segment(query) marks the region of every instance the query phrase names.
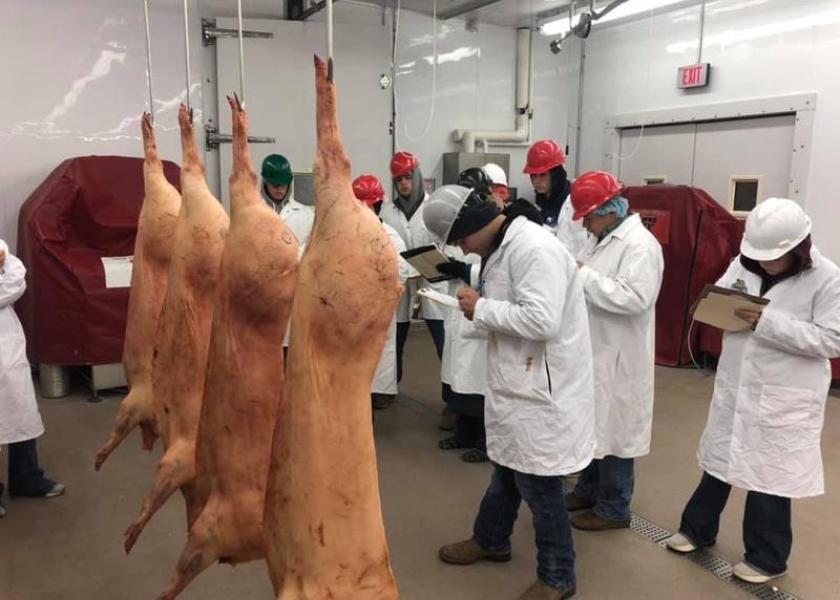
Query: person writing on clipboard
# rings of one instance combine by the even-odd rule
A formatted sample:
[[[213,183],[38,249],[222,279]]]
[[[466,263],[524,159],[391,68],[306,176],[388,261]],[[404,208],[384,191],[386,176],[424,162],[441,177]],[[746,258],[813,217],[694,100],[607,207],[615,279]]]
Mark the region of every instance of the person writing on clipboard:
[[[811,221],[800,206],[790,199],[770,198],[759,204],[748,217],[739,255],[716,285],[771,300],[763,310],[738,309],[735,314],[750,326],[739,332],[725,332],[708,421],[697,454],[704,475],[683,512],[678,533],[665,540],[670,549],[683,554],[715,543],[720,519],[732,486],[748,490],[743,524],[744,560],[734,567],[733,575],[749,583],[763,583],[785,574],[792,544],[791,499],[823,495],[824,487],[820,443],[826,399],[830,383],[829,359],[840,356],[840,269],[811,245]]]
[[[564,501],[562,477],[582,470],[592,460],[595,448],[592,358],[586,305],[576,261],[552,233],[525,218],[505,216],[495,203],[462,186],[446,185],[433,192],[423,211],[423,221],[441,244],[458,244],[465,254],[475,253],[482,257],[480,291],[465,287],[458,291],[459,306],[465,317],[488,336],[485,412],[487,454],[495,467],[469,539],[441,547],[439,559],[451,564],[468,565],[482,560],[501,562],[511,560],[510,536],[523,498],[533,513],[538,551],[537,581],[521,596],[521,600],[561,600],[575,595],[574,549],[568,513]]]

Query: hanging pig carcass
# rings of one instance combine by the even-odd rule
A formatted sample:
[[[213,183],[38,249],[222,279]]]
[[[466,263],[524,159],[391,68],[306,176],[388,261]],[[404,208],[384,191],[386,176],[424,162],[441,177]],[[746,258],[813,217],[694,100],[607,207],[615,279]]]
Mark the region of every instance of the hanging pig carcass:
[[[200,495],[201,510],[189,531],[188,540],[169,588],[159,600],[170,600],[179,594],[196,575],[216,561],[237,563],[264,558],[263,533],[263,511],[275,418],[283,387],[283,341],[290,315],[297,277],[299,245],[289,227],[262,200],[247,147],[247,116],[237,101],[232,101],[233,143],[233,168],[230,180],[231,226],[223,254],[215,307],[207,375],[196,449],[196,488]]]
[[[182,206],[177,225],[166,296],[153,364],[153,384],[156,414],[168,425],[160,428],[165,450],[157,468],[152,488],[144,501],[141,513],[125,533],[125,550],[129,552],[148,521],[174,491],[181,489],[186,500],[188,524],[193,522],[197,509],[197,495],[192,485],[195,468],[195,444],[203,395],[214,303],[221,257],[228,231],[229,219],[222,206],[209,190],[205,180],[205,172],[196,144],[191,116],[185,107],[181,105],[179,117],[183,155],[181,174]]]
[[[316,220],[300,266],[291,322],[291,342],[284,397],[277,414],[265,511],[266,548],[269,573],[279,600],[387,600],[399,597],[391,568],[380,505],[377,468],[371,421],[371,384],[400,293],[396,253],[375,214],[355,200],[351,187],[350,166],[340,139],[334,85],[327,77],[327,65],[316,57],[317,151],[314,167]]]
[[[139,425],[145,450],[151,450],[159,434],[159,425],[156,418],[153,399],[152,367],[155,339],[166,292],[176,226],[181,204],[181,194],[166,179],[162,163],[156,147],[154,131],[149,114],[144,113],[141,120],[145,160],[143,166],[145,195],[139,218],[135,245],[123,356],[123,363],[129,392],[120,405],[115,427],[107,443],[97,454],[95,468],[99,470],[112,451]]]

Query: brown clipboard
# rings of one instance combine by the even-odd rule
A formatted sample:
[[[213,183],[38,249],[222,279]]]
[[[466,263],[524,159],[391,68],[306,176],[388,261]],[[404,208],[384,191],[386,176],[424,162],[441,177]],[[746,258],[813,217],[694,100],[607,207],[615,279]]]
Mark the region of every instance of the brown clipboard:
[[[768,299],[744,293],[730,288],[726,288],[710,284],[706,284],[697,300],[691,308],[691,313],[695,321],[707,324],[723,330],[735,332],[749,330],[752,325],[734,315],[736,309],[746,309],[760,312],[770,303]]]

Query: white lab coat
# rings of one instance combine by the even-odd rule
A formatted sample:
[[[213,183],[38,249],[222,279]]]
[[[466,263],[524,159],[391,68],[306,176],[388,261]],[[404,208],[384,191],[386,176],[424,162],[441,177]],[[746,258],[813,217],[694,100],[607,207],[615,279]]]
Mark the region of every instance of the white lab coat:
[[[698,455],[701,467],[712,476],[741,488],[791,498],[816,496],[824,493],[823,470],[820,445],[826,399],[831,379],[829,359],[840,356],[840,269],[812,247],[812,268],[773,286],[764,297],[770,300],[754,332],[725,333],[715,383],[714,395],[706,428],[702,436]],[[737,257],[718,282],[718,286],[733,287],[741,280],[749,294],[760,295],[761,278],[744,268]]]
[[[22,262],[10,253],[6,241],[0,240],[0,249],[6,252],[5,266],[0,270],[0,445],[30,440],[38,437],[45,431],[39,412],[29,365],[26,355],[26,341],[21,324],[12,306],[24,293],[26,289],[25,275],[26,270]]]
[[[398,391],[396,361],[396,313],[388,332],[380,361],[372,383],[372,393],[396,395]],[[416,271],[398,254],[406,250],[405,244],[397,232],[387,223],[382,224],[397,254],[398,262],[398,275],[400,283],[404,285],[409,277]]]
[[[447,310],[445,322],[445,337],[441,363],[441,381],[449,385],[454,392],[462,394],[484,395],[486,387],[487,332],[476,328],[473,322],[465,318],[462,311],[454,308]],[[458,249],[451,257],[471,265],[471,280],[469,286],[474,287],[478,285],[481,258],[475,254],[465,255]],[[468,286],[461,278],[450,282],[448,294],[455,296],[458,290]]]
[[[592,358],[585,300],[576,262],[553,234],[523,217],[518,217],[510,225],[498,250],[487,259],[483,275],[484,296],[476,305],[474,320],[475,326],[488,332],[487,375],[485,414],[488,456],[495,462],[520,472],[545,476],[563,475],[578,472],[591,462],[595,448]]]
[[[291,193],[278,209],[278,205],[269,198],[263,186],[263,197],[267,205],[280,215],[288,227],[292,230],[298,241],[302,253],[307,243],[313,226],[315,215],[313,207],[305,205],[295,200]]]
[[[561,207],[555,232],[557,237],[576,260],[588,245],[590,238],[588,231],[584,228],[582,219],[577,221],[573,221],[574,209],[569,195]]]
[[[380,219],[395,229],[404,242],[407,250],[411,250],[423,246],[436,244],[436,238],[425,228],[422,215],[424,206],[430,196],[426,194],[423,200],[409,221],[403,213],[391,199],[384,200],[380,210]],[[449,286],[449,281],[438,282],[433,284],[423,279],[412,279],[407,286],[407,292],[402,296],[397,313],[397,321],[405,323],[411,321],[411,308],[414,304],[417,290],[426,286],[442,293],[447,293]],[[420,301],[423,319],[440,320],[445,319],[446,307],[426,298],[421,297]],[[446,252],[451,254],[452,247],[446,246]]]
[[[267,205],[278,214],[292,231],[299,242],[299,250],[301,257],[304,251],[313,227],[315,214],[313,207],[305,205],[300,202],[296,201],[290,193],[278,211],[278,206],[268,196],[264,185],[262,195]],[[284,348],[288,348],[290,341],[290,323],[283,341]]]
[[[642,223],[638,215],[632,215],[599,242],[595,239],[581,254],[582,267],[580,273],[587,304],[593,355],[595,395],[595,426],[598,445],[595,454],[597,459],[610,455],[622,458],[634,458],[649,454],[654,399],[655,325],[655,305],[661,286],[664,264],[661,246]]]

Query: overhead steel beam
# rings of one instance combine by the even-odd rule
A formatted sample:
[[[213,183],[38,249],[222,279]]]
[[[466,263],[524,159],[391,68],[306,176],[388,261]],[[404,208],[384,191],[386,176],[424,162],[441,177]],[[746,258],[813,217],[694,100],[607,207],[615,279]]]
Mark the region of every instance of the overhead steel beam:
[[[326,1],[322,0],[306,8],[304,7],[307,3],[306,0],[287,0],[287,20],[305,21],[310,17],[324,9],[326,6]],[[333,0],[333,3],[340,1],[338,0]]]
[[[440,10],[438,12],[438,18],[441,20],[445,20],[460,16],[469,12],[483,8],[501,1],[502,0],[468,0],[468,1],[448,9]]]

